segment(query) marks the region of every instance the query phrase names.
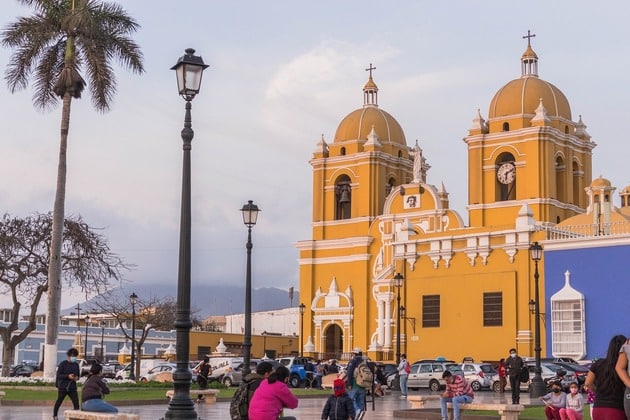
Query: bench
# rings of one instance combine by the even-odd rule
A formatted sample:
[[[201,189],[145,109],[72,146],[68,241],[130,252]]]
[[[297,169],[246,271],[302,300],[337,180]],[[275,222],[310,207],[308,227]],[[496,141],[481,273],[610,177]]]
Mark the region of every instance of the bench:
[[[520,412],[524,410],[524,405],[502,404],[488,404],[472,402],[468,404],[460,404],[460,410],[474,410],[478,411],[482,410],[489,411],[497,411],[502,420],[518,420]],[[429,401],[439,401],[441,397],[438,395],[408,395],[407,400],[411,405],[411,409],[420,409],[425,408],[425,403]],[[452,404],[448,402],[447,406],[449,413],[449,418],[453,419],[452,410]]]
[[[216,403],[216,396],[220,391],[216,389],[198,389],[196,390],[190,390],[191,398],[195,399],[199,395],[204,395],[206,398],[203,400],[207,403],[213,404]],[[174,390],[168,390],[166,393],[166,397],[170,400],[174,394]]]
[[[64,410],[64,418],[67,420],[140,420],[140,416],[136,414],[116,413],[106,413],[94,412],[75,410]]]

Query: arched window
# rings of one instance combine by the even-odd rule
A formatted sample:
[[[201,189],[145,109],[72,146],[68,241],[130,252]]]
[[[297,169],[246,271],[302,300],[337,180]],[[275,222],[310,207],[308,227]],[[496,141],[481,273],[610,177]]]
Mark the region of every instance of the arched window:
[[[573,161],[572,164],[572,175],[573,187],[572,185],[573,193],[573,199],[572,201],[574,205],[580,205],[580,199],[582,190],[580,184],[580,174],[579,167],[577,162]]]
[[[340,152],[341,156],[345,156],[346,154],[346,149],[345,147],[341,147]]]
[[[509,125],[509,123],[508,122],[504,122],[502,128],[503,131],[508,131],[510,130]]]
[[[555,163],[556,189],[556,199],[560,201],[565,202],[568,198],[566,192],[566,166],[562,157],[563,156],[557,156]]]
[[[498,157],[495,163],[495,189],[496,193],[495,197],[496,201],[516,200],[516,185],[517,181],[515,159],[511,153],[501,153]]]
[[[341,175],[337,180],[335,184],[335,219],[338,220],[347,219],[351,218],[351,179],[346,175]]]
[[[390,178],[385,186],[385,195],[388,196],[391,192],[393,188],[395,185],[395,180],[392,178]]]

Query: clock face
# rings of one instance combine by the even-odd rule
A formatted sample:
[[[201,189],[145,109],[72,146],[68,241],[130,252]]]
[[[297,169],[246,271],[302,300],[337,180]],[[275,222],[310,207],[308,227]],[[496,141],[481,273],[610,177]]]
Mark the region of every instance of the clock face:
[[[514,164],[510,162],[501,164],[497,171],[497,178],[500,183],[504,184],[508,184],[512,183],[515,179],[516,171]]]

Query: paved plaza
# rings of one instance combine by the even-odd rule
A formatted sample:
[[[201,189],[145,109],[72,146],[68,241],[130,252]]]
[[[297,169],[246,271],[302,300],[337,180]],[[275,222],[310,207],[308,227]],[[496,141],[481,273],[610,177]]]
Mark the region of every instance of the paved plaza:
[[[12,406],[4,404],[0,408],[0,420],[50,420],[52,416],[52,405],[24,406]],[[371,411],[371,406],[368,402],[368,411],[363,420],[385,420],[394,419],[394,410],[406,409],[410,406],[405,399],[400,399],[398,391],[381,398],[377,398],[375,402],[375,410]],[[285,411],[285,415],[292,415],[301,420],[320,419],[322,409],[325,403],[325,396],[316,398],[300,398],[298,409]],[[199,419],[208,420],[229,420],[229,401],[220,401],[215,404],[201,404],[195,406]],[[142,420],[157,420],[163,417],[168,407],[167,402],[163,404],[135,405],[118,407],[124,412],[138,414]],[[502,395],[489,391],[480,391],[475,394],[475,401],[487,403],[510,403],[510,393]],[[521,404],[527,405],[531,404],[527,393],[521,393]],[[61,407],[59,419],[63,419],[62,413],[66,409],[72,409],[71,404],[66,403]],[[409,395],[429,395],[429,391],[412,391]],[[439,407],[439,402],[428,402],[426,408],[434,408]]]

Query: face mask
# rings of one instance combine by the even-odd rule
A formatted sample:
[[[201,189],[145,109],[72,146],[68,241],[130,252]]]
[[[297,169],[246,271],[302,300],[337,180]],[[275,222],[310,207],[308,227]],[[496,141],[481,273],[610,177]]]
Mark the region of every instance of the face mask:
[[[72,356],[71,358],[70,356],[70,360],[71,362],[75,362],[77,361],[77,357]]]
[[[560,391],[560,389],[558,388],[553,388],[553,392],[555,393],[559,393]]]
[[[516,353],[512,353],[511,352],[510,357],[515,358],[516,357]]]
[[[572,395],[573,393],[573,395],[577,394],[578,390],[575,388],[571,388],[570,391]]]

